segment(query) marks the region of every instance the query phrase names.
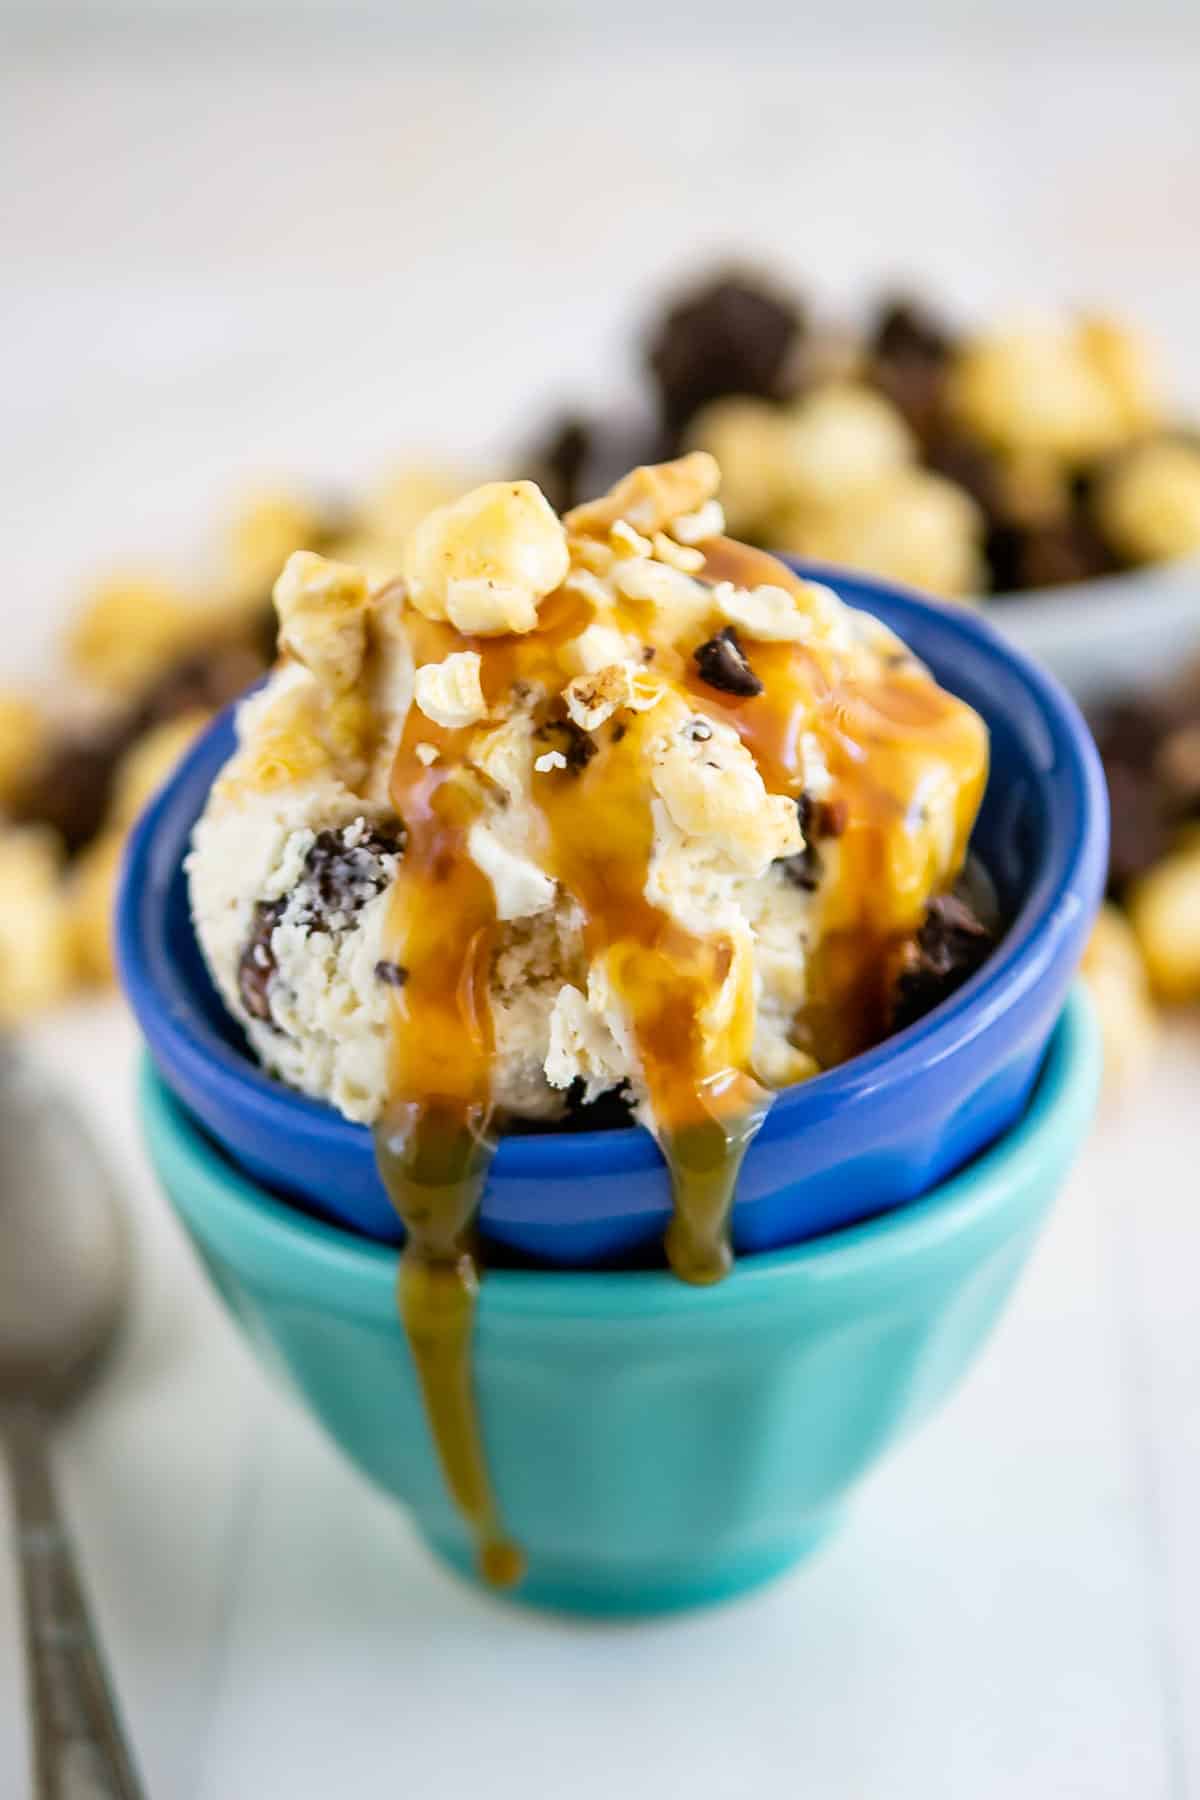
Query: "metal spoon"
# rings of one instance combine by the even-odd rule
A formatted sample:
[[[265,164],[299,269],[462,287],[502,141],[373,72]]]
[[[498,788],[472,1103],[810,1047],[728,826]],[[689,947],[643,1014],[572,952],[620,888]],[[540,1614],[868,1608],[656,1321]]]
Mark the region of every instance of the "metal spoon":
[[[0,1042],[0,1445],[6,1453],[13,1496],[28,1665],[37,1800],[140,1800],[142,1791],[126,1744],[55,1497],[48,1451],[49,1426],[54,1416],[84,1392],[113,1341],[129,1288],[129,1246],[121,1211],[89,1132],[75,1109]]]

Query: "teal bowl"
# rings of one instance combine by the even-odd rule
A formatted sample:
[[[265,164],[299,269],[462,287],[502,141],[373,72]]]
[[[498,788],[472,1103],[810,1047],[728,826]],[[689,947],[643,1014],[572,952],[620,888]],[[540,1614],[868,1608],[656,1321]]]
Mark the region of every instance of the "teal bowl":
[[[906,1208],[798,1247],[744,1258],[718,1288],[690,1288],[659,1272],[493,1271],[483,1282],[475,1346],[477,1391],[489,1464],[505,1522],[528,1556],[528,1575],[515,1597],[533,1604],[591,1614],[650,1613],[714,1601],[758,1585],[804,1556],[835,1526],[854,1487],[888,1446],[927,1416],[964,1374],[1001,1310],[1092,1117],[1101,1065],[1095,1025],[1084,1001],[1073,997],[1059,1022],[1038,1084],[1022,1120],[972,1164]],[[353,1463],[408,1508],[432,1551],[473,1579],[472,1548],[442,1485],[395,1307],[396,1249],[354,1237],[277,1201],[222,1157],[146,1065],[142,1097],[144,1127],[155,1167],[224,1300],[264,1359],[280,1369]]]

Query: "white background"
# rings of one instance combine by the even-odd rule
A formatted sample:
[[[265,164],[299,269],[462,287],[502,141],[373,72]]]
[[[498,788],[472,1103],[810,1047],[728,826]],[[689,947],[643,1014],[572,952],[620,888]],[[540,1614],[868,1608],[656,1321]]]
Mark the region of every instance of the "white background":
[[[252,477],[293,472],[346,480],[414,447],[487,456],[565,389],[607,400],[632,382],[629,334],[649,291],[711,250],[759,249],[830,303],[858,295],[877,277],[908,274],[973,311],[1088,298],[1134,314],[1161,340],[1182,391],[1200,397],[1200,39],[1168,8],[985,9],[945,39],[949,9],[903,20],[880,1],[868,12],[770,14],[761,40],[708,10],[637,35],[633,6],[569,17],[541,8],[418,15],[353,8],[333,41],[304,6],[275,31],[231,7],[172,36],[159,7],[141,36],[132,5],[114,39],[93,7],[23,9],[0,69],[0,557],[0,675],[49,668],[75,582],[117,554],[175,549]],[[481,1602],[427,1565],[401,1519],[346,1471],[296,1411],[268,1390],[204,1290],[143,1169],[128,1099],[133,1033],[114,1006],[93,1006],[41,1026],[35,1043],[87,1103],[128,1182],[143,1230],[142,1292],[133,1338],[104,1398],[68,1429],[63,1478],[136,1743],[155,1800],[260,1800],[266,1796],[542,1794],[912,1800],[1182,1800],[1200,1793],[1200,1351],[1194,1113],[1200,1034],[1181,1024],[1147,1094],[1102,1127],[986,1360],[947,1414],[873,1479],[847,1533],[817,1563],[762,1597],[705,1618],[627,1629],[542,1622]],[[0,1795],[21,1794],[21,1718],[8,1570],[0,1574]]]

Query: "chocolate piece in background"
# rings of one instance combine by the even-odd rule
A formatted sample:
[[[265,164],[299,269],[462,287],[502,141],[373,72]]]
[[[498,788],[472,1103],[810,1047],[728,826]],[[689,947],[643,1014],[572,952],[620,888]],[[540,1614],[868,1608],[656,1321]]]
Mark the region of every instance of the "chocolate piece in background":
[[[222,643],[199,648],[165,669],[160,676],[129,708],[89,729],[68,730],[53,743],[15,796],[11,811],[15,823],[47,825],[59,835],[69,856],[75,856],[99,835],[108,813],[116,771],[122,758],[144,732],[188,712],[215,711],[237,697],[266,671],[274,655],[274,622],[272,613],[269,650],[266,630],[253,629],[253,637],[245,642]]]
[[[936,897],[928,906],[924,921],[905,949],[904,960],[894,988],[891,1030],[899,1030],[917,1021],[964,984],[984,963],[995,943],[995,932],[980,918],[961,890]]]
[[[868,335],[868,370],[875,385],[893,402],[922,444],[930,444],[943,431],[947,376],[957,344],[956,335],[927,306],[907,296],[893,296],[882,301]]]
[[[704,405],[730,394],[780,400],[789,398],[788,372],[808,325],[801,304],[763,277],[729,268],[686,290],[648,334],[645,359],[657,392],[661,420],[672,446],[685,426]]]
[[[127,717],[98,726],[89,732],[72,732],[56,740],[37,764],[14,797],[11,812],[15,823],[45,825],[58,834],[68,855],[74,856],[99,835],[109,809],[117,766],[138,735],[136,721]]]
[[[518,460],[523,476],[537,483],[555,510],[561,513],[607,492],[623,474],[637,465],[660,460],[662,446],[651,423],[631,418],[590,416],[574,412],[559,415],[540,438],[535,440]]]
[[[1168,853],[1178,830],[1200,816],[1200,669],[1195,669],[1174,686],[1158,693],[1117,703],[1095,714],[1091,721],[1108,783],[1111,817],[1109,892],[1119,899],[1132,881]]]

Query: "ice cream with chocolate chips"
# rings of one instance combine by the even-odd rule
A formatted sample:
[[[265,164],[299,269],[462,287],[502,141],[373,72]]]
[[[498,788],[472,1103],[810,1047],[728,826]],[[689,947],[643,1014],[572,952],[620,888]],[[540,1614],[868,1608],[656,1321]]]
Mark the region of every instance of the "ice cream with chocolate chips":
[[[196,829],[189,869],[196,930],[220,991],[268,1069],[374,1128],[381,1168],[409,1234],[401,1296],[447,1478],[498,1580],[513,1572],[463,1397],[473,1284],[471,1229],[497,1128],[622,1089],[664,1150],[676,1201],[667,1254],[685,1279],[710,1282],[729,1266],[728,1220],[739,1161],[778,1090],[881,1039],[934,900],[955,883],[987,774],[987,732],[975,712],[942,690],[887,629],[766,555],[725,538],[714,458],[697,453],[631,473],[607,495],[559,518],[531,482],[492,483],[430,513],[405,545],[402,579],[372,593],[361,572],[305,552],[291,557],[276,587],[281,661],[265,687],[241,707],[238,744]]]

